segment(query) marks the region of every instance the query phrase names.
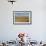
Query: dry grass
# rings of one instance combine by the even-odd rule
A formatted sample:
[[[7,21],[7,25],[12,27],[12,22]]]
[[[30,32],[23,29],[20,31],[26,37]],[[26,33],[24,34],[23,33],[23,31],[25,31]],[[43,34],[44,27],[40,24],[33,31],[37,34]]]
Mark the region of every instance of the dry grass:
[[[16,18],[15,16],[15,21],[18,22],[29,22],[29,17],[27,16],[17,16]],[[30,22],[32,22],[32,18],[30,18]]]
[[[19,22],[29,22],[29,18],[25,16],[20,16],[15,18],[17,19],[14,21]]]

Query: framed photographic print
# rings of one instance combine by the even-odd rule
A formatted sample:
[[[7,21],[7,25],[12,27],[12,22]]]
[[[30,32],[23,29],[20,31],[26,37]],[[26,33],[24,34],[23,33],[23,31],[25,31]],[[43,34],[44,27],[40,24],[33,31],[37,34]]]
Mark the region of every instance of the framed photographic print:
[[[24,24],[32,24],[32,12],[30,11],[13,11],[13,24],[18,24],[16,25],[21,24],[19,25]]]

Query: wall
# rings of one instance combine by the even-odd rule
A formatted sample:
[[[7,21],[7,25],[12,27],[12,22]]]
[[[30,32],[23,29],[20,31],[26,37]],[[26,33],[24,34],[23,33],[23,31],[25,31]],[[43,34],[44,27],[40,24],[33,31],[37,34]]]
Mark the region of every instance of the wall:
[[[9,2],[6,0],[0,0],[0,40],[12,40],[10,39],[15,40],[15,38],[16,38],[18,33],[20,32],[24,32],[30,34],[32,39],[39,41],[42,40],[46,40],[46,36],[45,38],[46,32],[45,34],[46,30],[45,32],[46,29],[45,26],[46,28],[46,20],[45,22],[46,17],[45,14],[46,16],[45,10],[46,12],[44,5],[45,7],[45,2],[44,4],[43,0],[17,0],[16,3],[13,4],[13,5]],[[30,10],[32,11],[32,25],[13,25],[13,11],[16,11],[14,10],[18,11],[19,10],[24,10],[22,11],[27,10],[27,11]]]

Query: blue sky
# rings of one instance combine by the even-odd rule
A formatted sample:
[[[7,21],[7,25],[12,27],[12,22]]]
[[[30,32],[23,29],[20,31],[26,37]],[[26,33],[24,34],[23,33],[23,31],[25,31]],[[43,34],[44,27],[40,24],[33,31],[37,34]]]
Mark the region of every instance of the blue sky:
[[[28,12],[24,12],[26,13],[22,12],[17,12],[19,13],[15,12],[15,15],[18,16],[28,16],[29,14]],[[32,18],[32,13],[30,11],[30,15]]]

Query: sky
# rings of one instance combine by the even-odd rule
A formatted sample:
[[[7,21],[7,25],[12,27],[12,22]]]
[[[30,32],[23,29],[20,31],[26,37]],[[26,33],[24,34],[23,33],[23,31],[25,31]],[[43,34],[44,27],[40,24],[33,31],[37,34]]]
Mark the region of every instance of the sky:
[[[22,11],[17,11],[19,12],[16,11],[14,12],[16,16],[29,16],[29,12],[31,17],[32,17],[32,12],[31,11],[27,12],[29,11],[26,12]]]

